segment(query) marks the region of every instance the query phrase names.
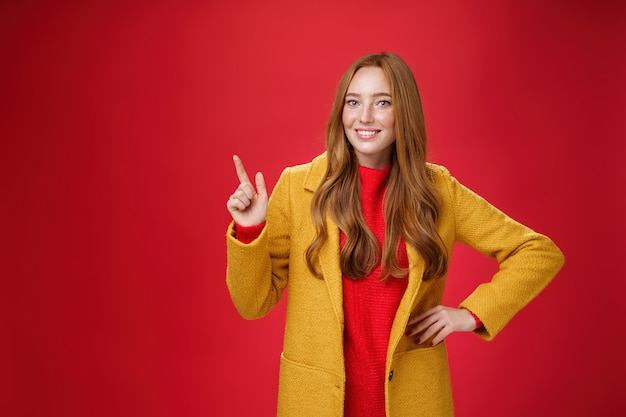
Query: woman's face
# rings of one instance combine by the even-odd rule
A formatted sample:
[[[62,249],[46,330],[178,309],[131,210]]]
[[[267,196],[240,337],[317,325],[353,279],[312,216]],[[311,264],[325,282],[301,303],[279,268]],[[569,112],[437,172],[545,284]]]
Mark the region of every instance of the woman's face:
[[[355,74],[348,88],[343,109],[342,118],[346,136],[353,147],[359,164],[366,167],[382,169],[390,164],[392,148],[395,140],[393,104],[391,100],[391,92],[388,80],[380,67],[362,67]]]

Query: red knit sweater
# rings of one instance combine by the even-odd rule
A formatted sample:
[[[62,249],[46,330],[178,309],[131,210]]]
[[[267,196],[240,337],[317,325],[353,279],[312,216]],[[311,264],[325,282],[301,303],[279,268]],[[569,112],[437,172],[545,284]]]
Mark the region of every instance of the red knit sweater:
[[[345,327],[344,336],[344,349],[346,374],[345,417],[385,417],[385,408],[384,384],[386,377],[386,357],[391,327],[396,312],[407,285],[407,279],[390,277],[382,281],[380,263],[369,276],[359,280],[355,280],[344,276],[343,281]],[[382,249],[385,233],[385,224],[383,212],[384,194],[386,187],[389,168],[382,170],[359,167],[362,183],[361,200],[365,221],[377,238]],[[400,245],[399,259],[401,266],[408,267],[408,262],[405,245]],[[342,235],[341,244],[346,238]]]
[[[407,285],[407,279],[390,277],[381,281],[381,268],[380,263],[366,278],[357,280],[343,276],[344,318],[345,325],[344,336],[344,349],[346,380],[345,407],[344,417],[385,417],[385,402],[384,387],[386,375],[386,358],[391,328],[395,314]],[[361,201],[365,222],[378,239],[381,249],[384,243],[385,225],[383,210],[384,194],[390,169],[379,170],[359,166],[361,178]],[[237,239],[245,243],[249,243],[258,237],[265,223],[258,226],[248,227],[237,226]],[[400,266],[408,268],[408,261],[405,245],[400,245],[399,256]],[[345,241],[345,236],[341,234],[341,246]]]

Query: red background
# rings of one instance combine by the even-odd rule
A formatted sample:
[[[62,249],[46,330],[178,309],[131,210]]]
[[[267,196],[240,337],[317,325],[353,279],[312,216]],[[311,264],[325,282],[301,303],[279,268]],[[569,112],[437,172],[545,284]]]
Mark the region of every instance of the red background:
[[[0,414],[10,416],[274,416],[285,301],[265,319],[248,323],[236,314],[225,287],[225,231],[229,218],[224,203],[237,184],[230,155],[239,153],[250,171],[262,170],[272,187],[283,167],[307,161],[323,150],[323,132],[337,82],[349,63],[366,53],[388,50],[401,54],[413,69],[422,93],[433,161],[446,165],[461,181],[522,222],[552,237],[565,253],[567,264],[555,281],[490,344],[464,333],[448,339],[457,416],[614,416],[626,414],[623,398],[624,348],[614,341],[623,334],[625,271],[623,262],[626,107],[626,8],[617,1],[362,1],[306,3],[210,0],[206,2],[83,2],[47,4],[29,0],[0,6],[1,190],[2,280],[0,370]],[[453,306],[495,270],[493,263],[461,247],[455,252],[446,299]]]

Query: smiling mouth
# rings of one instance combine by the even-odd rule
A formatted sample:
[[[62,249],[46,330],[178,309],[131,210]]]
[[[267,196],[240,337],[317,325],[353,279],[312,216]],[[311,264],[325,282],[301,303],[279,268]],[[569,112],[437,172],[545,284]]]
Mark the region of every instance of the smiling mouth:
[[[366,137],[370,137],[380,132],[380,130],[361,130],[357,129],[356,132],[358,135]]]

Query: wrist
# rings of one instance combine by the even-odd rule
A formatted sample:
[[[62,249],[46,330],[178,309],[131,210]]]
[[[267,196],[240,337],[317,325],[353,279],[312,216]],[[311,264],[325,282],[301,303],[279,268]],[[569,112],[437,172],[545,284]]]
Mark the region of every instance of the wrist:
[[[473,319],[475,323],[475,329],[473,330],[481,329],[479,328],[483,327],[482,321],[471,311],[466,309],[469,312]]]

